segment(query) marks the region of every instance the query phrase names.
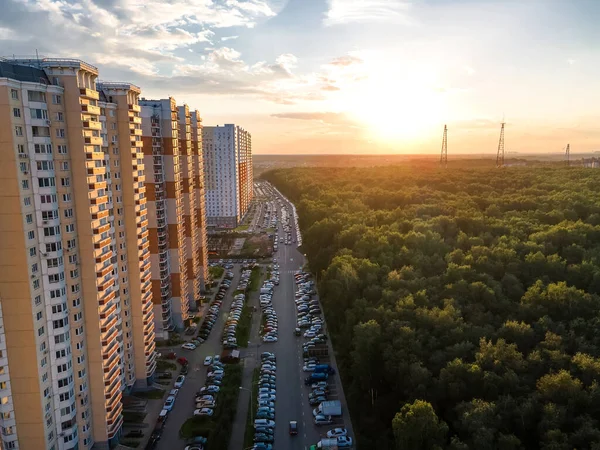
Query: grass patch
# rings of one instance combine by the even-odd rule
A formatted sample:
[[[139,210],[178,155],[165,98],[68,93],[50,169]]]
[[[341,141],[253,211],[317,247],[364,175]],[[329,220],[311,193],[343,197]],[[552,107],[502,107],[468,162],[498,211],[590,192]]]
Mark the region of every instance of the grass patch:
[[[256,400],[258,392],[259,369],[255,367],[253,374],[251,389],[252,389],[252,395],[249,401],[249,405],[246,425],[244,437],[244,448],[252,447],[253,443],[254,435],[254,426],[253,422],[254,412],[253,412],[256,407]],[[253,405],[253,398],[255,401]]]
[[[170,370],[176,370],[177,368],[176,364],[168,361],[162,360],[158,360],[156,370],[160,372],[162,372]]]
[[[182,426],[179,433],[183,439],[188,439],[198,435],[206,436],[208,440],[205,450],[227,450],[231,434],[233,423],[235,419],[239,390],[241,384],[243,367],[239,364],[227,366],[221,389],[217,396],[217,406],[213,417],[193,417],[187,420]]]
[[[250,281],[248,285],[248,289],[251,293],[258,290],[261,279],[261,271],[260,267],[256,267],[252,269],[252,272],[250,276]]]
[[[141,442],[139,440],[123,439],[125,440],[121,440],[120,443],[121,444],[128,447],[135,448],[139,447],[139,446]]]
[[[146,413],[138,412],[124,411],[123,414],[123,418],[124,422],[135,423],[142,423],[146,415]]]
[[[133,396],[144,399],[161,399],[163,398],[166,391],[162,389],[154,389],[156,390],[143,391],[134,393]]]
[[[245,224],[244,225],[240,225],[233,230],[233,232],[238,232],[248,230],[249,226],[250,225]]]
[[[223,274],[225,269],[223,267],[219,266],[211,266],[213,267],[209,267],[209,273],[212,279],[219,279],[221,278]]]
[[[240,318],[240,319],[236,328],[236,339],[239,346],[246,348],[248,344],[248,339],[249,339],[252,321],[252,309],[246,304],[244,304]]]

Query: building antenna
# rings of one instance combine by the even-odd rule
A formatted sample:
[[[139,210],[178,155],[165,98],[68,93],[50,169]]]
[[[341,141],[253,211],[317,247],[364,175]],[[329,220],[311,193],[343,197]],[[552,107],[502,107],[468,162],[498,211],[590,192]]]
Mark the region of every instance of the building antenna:
[[[447,166],[447,127],[445,124],[444,128],[442,146],[441,150],[440,165],[441,168],[446,168]]]
[[[503,168],[505,164],[504,159],[505,161],[505,142],[504,138],[505,130],[505,126],[504,117],[503,120],[501,124],[501,129],[498,147],[497,154],[496,167],[499,168]]]
[[[566,165],[569,166],[570,166],[570,144],[567,144],[565,151]]]

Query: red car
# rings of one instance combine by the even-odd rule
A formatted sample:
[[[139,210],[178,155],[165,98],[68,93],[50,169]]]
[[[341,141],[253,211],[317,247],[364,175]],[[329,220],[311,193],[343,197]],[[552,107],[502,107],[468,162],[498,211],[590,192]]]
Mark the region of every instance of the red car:
[[[184,366],[188,365],[189,362],[188,361],[185,357],[179,357],[178,359],[177,357],[177,362],[183,366]]]

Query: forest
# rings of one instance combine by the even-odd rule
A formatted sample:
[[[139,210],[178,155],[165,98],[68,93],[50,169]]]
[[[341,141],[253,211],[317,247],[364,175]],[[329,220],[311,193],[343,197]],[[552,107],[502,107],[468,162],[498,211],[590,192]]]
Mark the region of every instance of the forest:
[[[366,168],[300,168],[271,170],[261,175],[295,203],[310,268],[316,275],[327,324],[332,339],[358,444],[360,449],[422,449],[483,450],[542,449],[547,450],[600,449],[600,170],[560,167],[443,170],[430,167],[389,166]]]

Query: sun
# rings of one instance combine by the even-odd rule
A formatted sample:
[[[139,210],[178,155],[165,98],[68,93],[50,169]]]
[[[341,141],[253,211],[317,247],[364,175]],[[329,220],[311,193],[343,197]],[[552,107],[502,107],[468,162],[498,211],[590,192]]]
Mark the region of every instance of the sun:
[[[413,72],[409,74],[404,73],[400,70],[392,70],[389,66],[372,66],[367,76],[361,83],[357,83],[345,93],[344,106],[345,111],[366,130],[369,139],[390,143],[402,141],[417,141],[444,121],[444,99],[441,93],[432,87],[435,83],[427,73],[420,74]]]

